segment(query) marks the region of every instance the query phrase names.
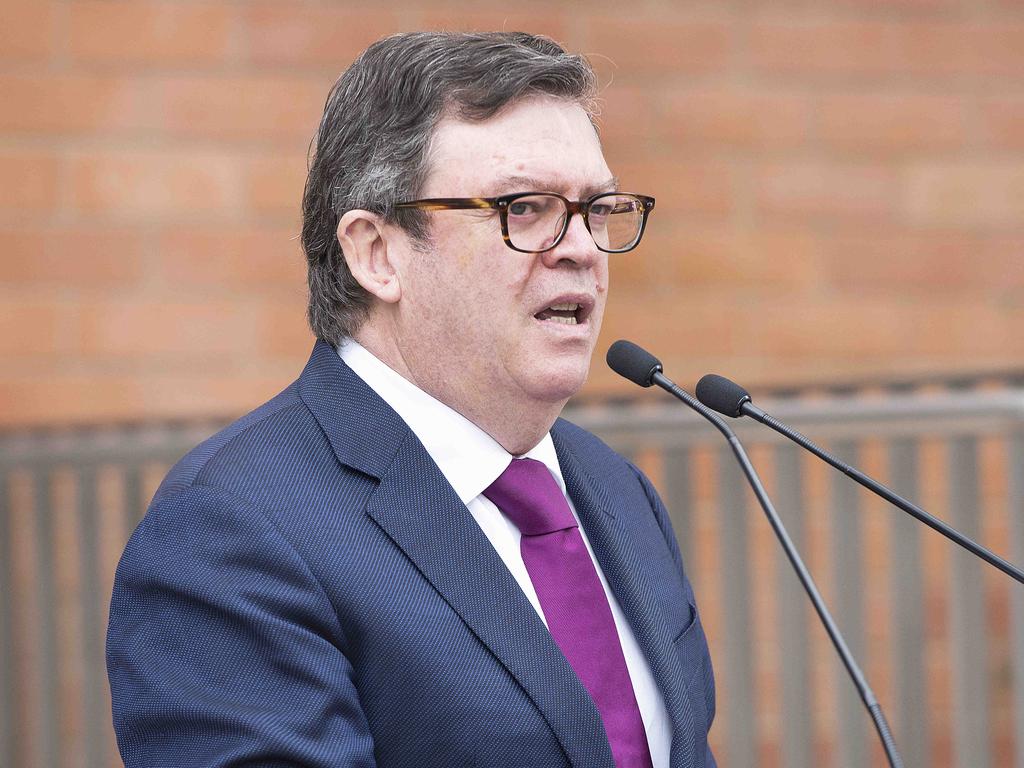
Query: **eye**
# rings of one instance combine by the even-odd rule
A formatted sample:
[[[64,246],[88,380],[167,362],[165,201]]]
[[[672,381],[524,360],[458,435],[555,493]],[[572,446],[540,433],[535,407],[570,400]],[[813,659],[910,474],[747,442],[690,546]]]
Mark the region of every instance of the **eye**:
[[[511,216],[526,216],[534,214],[537,212],[537,206],[533,202],[526,200],[517,200],[508,205],[508,211]]]

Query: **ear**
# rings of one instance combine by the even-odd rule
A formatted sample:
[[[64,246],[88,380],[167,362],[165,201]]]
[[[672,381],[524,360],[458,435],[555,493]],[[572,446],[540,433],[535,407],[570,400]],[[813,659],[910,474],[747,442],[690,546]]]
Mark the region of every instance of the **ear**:
[[[352,275],[363,288],[383,302],[396,303],[401,298],[401,285],[396,271],[388,253],[388,242],[384,224],[379,215],[367,211],[357,209],[346,212],[340,219],[337,234],[345,260]]]

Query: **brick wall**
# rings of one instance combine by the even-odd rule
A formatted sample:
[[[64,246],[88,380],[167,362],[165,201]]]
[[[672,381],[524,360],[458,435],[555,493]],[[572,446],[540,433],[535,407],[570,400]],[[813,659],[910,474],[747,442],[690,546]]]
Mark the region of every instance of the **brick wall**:
[[[665,1],[494,4],[217,1],[3,0],[0,14],[0,424],[244,411],[271,395],[296,376],[311,343],[304,322],[304,267],[296,240],[307,145],[331,83],[359,49],[385,33],[416,28],[524,28],[545,33],[591,55],[604,81],[606,154],[626,188],[655,194],[659,202],[644,246],[616,260],[604,341],[629,336],[659,351],[673,376],[686,383],[713,368],[754,383],[916,370],[967,370],[1020,364],[1024,349],[1024,4],[1010,0],[799,0]],[[589,391],[602,393],[623,386],[597,363]]]

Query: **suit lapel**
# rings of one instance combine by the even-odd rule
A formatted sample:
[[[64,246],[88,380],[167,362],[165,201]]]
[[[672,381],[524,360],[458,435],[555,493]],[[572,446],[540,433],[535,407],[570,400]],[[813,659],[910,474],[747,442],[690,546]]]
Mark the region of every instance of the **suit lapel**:
[[[665,702],[673,727],[671,766],[689,766],[694,764],[696,749],[695,726],[680,662],[674,649],[672,632],[664,620],[654,591],[649,581],[643,558],[617,517],[630,514],[628,510],[618,509],[614,496],[592,477],[570,446],[553,430],[553,437],[567,491],[572,500],[606,578],[624,613],[648,662]]]
[[[468,627],[522,687],[550,725],[573,766],[614,768],[607,740],[593,737],[603,731],[603,725],[596,707],[517,583],[466,508],[416,437],[395,412],[342,362],[333,349],[319,341],[300,381],[300,394],[326,433],[340,462],[380,480],[366,511],[404,553]]]

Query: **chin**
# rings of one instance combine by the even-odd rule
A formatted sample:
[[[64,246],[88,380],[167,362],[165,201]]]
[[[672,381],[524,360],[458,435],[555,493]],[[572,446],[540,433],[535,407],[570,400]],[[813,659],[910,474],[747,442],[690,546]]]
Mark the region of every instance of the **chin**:
[[[586,381],[589,371],[589,359],[584,363],[564,363],[560,365],[545,366],[542,370],[532,372],[527,390],[534,399],[551,403],[564,402],[576,394],[583,386]]]

